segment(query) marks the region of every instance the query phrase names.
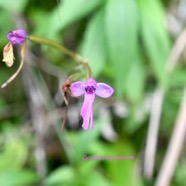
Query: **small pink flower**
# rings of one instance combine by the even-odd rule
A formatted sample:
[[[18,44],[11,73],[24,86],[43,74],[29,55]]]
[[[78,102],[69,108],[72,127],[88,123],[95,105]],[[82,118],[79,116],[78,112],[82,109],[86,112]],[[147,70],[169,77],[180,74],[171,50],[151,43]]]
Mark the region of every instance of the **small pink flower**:
[[[20,30],[9,31],[7,35],[7,39],[8,39],[10,43],[14,45],[15,44],[19,44],[23,43],[26,39],[27,34],[25,30],[19,29]]]
[[[104,83],[97,83],[92,77],[85,82],[75,82],[71,84],[70,88],[72,95],[76,97],[80,96],[84,94],[84,102],[80,113],[83,119],[83,124],[82,126],[84,130],[87,130],[89,127],[89,123],[90,125],[90,130],[94,129],[93,128],[93,121],[92,106],[96,95],[103,98],[107,98],[111,96],[112,95],[114,91],[113,88],[108,85]]]

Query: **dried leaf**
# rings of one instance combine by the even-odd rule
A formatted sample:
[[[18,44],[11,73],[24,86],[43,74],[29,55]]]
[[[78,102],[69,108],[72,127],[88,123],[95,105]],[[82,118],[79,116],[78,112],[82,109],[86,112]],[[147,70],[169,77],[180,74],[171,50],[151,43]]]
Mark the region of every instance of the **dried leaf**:
[[[63,118],[62,127],[62,131],[63,133],[64,129],[66,122],[67,118],[68,106],[69,104],[67,95],[70,94],[71,96],[70,88],[71,82],[69,79],[62,84],[63,96],[66,106],[66,107]]]

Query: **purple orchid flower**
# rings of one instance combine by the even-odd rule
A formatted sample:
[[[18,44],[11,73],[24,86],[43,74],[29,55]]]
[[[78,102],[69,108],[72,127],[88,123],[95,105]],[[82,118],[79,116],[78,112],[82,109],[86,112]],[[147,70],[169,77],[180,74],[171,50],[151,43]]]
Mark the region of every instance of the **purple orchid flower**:
[[[20,44],[24,42],[26,38],[27,34],[25,30],[21,29],[17,30],[16,30],[8,32],[7,36],[7,40],[8,39],[10,43],[14,45],[15,44]]]
[[[75,82],[71,84],[70,88],[72,95],[76,97],[80,96],[84,94],[84,100],[82,108],[80,113],[83,119],[83,124],[82,126],[84,130],[87,130],[90,123],[90,130],[94,129],[93,128],[93,121],[92,106],[96,95],[103,98],[107,98],[111,96],[112,95],[114,91],[113,88],[108,85],[104,83],[97,83],[92,77],[85,82]]]

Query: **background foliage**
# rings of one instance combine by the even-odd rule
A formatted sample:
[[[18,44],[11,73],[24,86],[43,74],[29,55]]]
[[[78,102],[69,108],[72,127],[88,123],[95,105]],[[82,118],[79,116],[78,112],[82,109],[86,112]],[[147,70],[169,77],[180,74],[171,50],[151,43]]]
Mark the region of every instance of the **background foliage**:
[[[5,186],[19,186],[38,185],[55,186],[68,185],[89,186],[93,185],[102,186],[116,185],[120,186],[139,186],[154,185],[161,166],[179,109],[184,87],[186,83],[186,70],[185,55],[183,55],[171,74],[167,73],[166,69],[167,61],[176,38],[184,27],[185,17],[181,14],[182,2],[157,0],[97,0],[89,1],[83,0],[41,1],[17,0],[15,4],[10,0],[0,0],[0,46],[1,52],[7,42],[6,33],[17,28],[26,27],[28,34],[37,35],[58,41],[71,50],[81,54],[89,63],[93,73],[93,77],[99,82],[109,83],[115,90],[114,96],[106,100],[97,99],[94,105],[94,117],[95,129],[91,131],[82,131],[81,126],[82,121],[79,115],[82,99],[70,99],[70,104],[67,127],[64,133],[60,131],[65,104],[64,105],[61,89],[61,84],[73,72],[79,69],[71,58],[51,48],[27,42],[28,55],[22,73],[9,85],[5,88],[0,90],[0,178],[0,183]],[[147,132],[152,104],[152,95],[158,86],[165,92],[164,97],[154,171],[152,177],[148,180],[143,173],[144,152],[147,138]],[[185,172],[186,166],[185,151],[183,150],[172,178],[171,185],[184,186],[186,173]],[[83,160],[83,155],[100,156],[135,156],[134,160],[117,161],[95,160]],[[15,65],[10,69],[1,63],[1,84],[16,70],[20,59],[17,52]],[[176,22],[168,20],[172,16],[177,17]],[[20,49],[15,47],[15,51]]]

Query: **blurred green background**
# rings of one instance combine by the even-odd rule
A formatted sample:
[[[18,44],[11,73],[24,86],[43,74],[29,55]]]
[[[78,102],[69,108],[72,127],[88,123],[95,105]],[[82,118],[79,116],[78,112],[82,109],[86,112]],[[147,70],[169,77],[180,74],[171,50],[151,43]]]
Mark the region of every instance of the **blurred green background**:
[[[8,31],[22,28],[26,28],[28,34],[44,37],[57,41],[69,49],[80,54],[89,62],[93,75],[97,82],[103,82],[112,86],[115,90],[114,96],[108,99],[96,98],[94,105],[94,124],[95,128],[91,131],[85,131],[81,128],[82,120],[79,113],[83,99],[69,98],[69,108],[66,128],[64,133],[61,132],[61,125],[65,108],[61,87],[62,83],[73,73],[81,69],[71,58],[54,49],[27,41],[27,48],[24,67],[16,79],[5,88],[0,90],[0,186],[32,186],[37,185],[52,186],[151,186],[155,184],[161,168],[174,127],[183,95],[183,91],[186,84],[186,58],[184,50],[182,49],[180,58],[175,60],[176,64],[170,72],[168,70],[170,62],[176,53],[170,58],[171,52],[176,40],[184,30],[186,19],[186,0],[179,0],[94,0],[90,1],[84,0],[15,0],[0,0],[0,48],[3,55],[3,47],[8,43],[6,36]],[[168,185],[175,186],[185,186],[186,171],[186,151],[183,147]],[[1,80],[2,85],[16,70],[20,62],[20,46],[14,46],[14,50],[16,59],[13,67],[8,69],[2,61],[0,68]],[[145,155],[151,136],[147,138],[152,120],[159,126],[153,132],[158,133],[151,137],[157,142],[151,158]],[[135,156],[134,160],[83,160],[84,155],[89,156]],[[160,121],[158,118],[152,119],[152,111],[160,105]],[[161,101],[153,102],[154,96],[158,89],[161,93],[157,99]],[[179,44],[174,51],[179,50]],[[153,160],[154,166],[150,165]]]

